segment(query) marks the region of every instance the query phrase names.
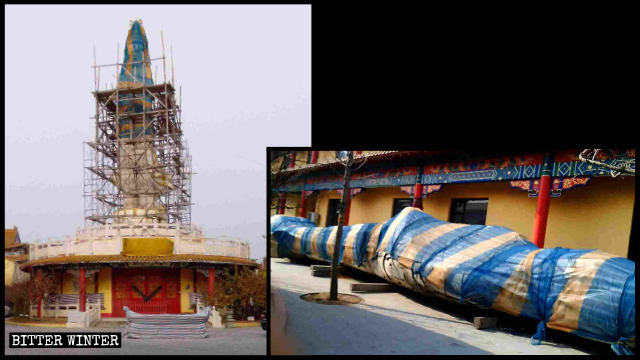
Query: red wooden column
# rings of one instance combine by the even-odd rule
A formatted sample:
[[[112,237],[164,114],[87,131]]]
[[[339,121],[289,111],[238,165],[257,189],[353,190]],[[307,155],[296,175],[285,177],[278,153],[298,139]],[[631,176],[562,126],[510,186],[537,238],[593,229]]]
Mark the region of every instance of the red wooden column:
[[[312,151],[311,160],[311,164],[316,164],[318,160],[318,153],[320,152],[316,151]]]
[[[418,208],[421,210],[423,209],[422,202],[422,200],[423,184],[419,183],[416,183],[414,189],[414,193],[412,207]]]
[[[29,286],[27,290],[28,292],[28,304],[29,302],[28,316],[31,317],[31,307],[33,299],[33,287],[31,286]],[[33,279],[34,277],[33,267],[32,266],[29,270],[30,279]]]
[[[85,312],[86,310],[86,270],[84,267],[80,267],[79,270],[79,311],[81,312]]]
[[[418,172],[416,178],[416,183],[414,189],[414,193],[413,198],[412,207],[418,208],[421,210],[423,209],[422,202],[423,184],[421,183],[422,179],[423,167],[419,167]]]
[[[301,192],[301,196],[300,200],[298,216],[302,217],[306,217],[306,204],[305,206],[306,200],[306,192],[304,188],[304,187],[306,184],[306,179],[303,184],[303,188]]]
[[[351,203],[352,194],[352,190],[350,188],[347,197],[347,202],[345,210],[344,224],[345,226],[349,225],[349,219]]]
[[[301,192],[301,196],[300,203],[299,212],[298,216],[302,217],[306,217],[306,203],[305,205],[306,199],[306,193],[304,189]]]
[[[286,194],[284,193],[280,193],[279,203],[278,214],[284,214],[285,210],[286,198]]]
[[[37,277],[36,277],[38,293],[37,294],[37,317],[41,319],[41,314],[42,296],[41,291],[42,293],[42,270],[40,267],[37,271]]]
[[[215,273],[215,269],[214,267],[210,267],[209,269],[208,284],[208,296],[213,299],[214,293]]]
[[[296,153],[291,151],[290,156],[289,168],[291,168],[295,167]]]
[[[550,202],[551,174],[553,163],[553,155],[548,153],[544,155],[541,171],[538,194],[538,199],[534,224],[532,240],[537,247],[543,248],[544,244],[547,222]]]

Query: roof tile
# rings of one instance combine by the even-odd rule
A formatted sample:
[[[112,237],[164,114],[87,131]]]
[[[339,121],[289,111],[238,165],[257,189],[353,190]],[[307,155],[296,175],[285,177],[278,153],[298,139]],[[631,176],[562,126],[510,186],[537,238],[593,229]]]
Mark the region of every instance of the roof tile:
[[[39,259],[28,262],[21,265],[22,269],[34,266],[61,264],[98,263],[143,263],[166,262],[197,262],[220,263],[225,263],[245,265],[251,265],[258,266],[255,261],[248,259],[229,256],[208,255],[196,254],[174,254],[172,255],[140,256],[110,255],[79,255],[63,256]]]

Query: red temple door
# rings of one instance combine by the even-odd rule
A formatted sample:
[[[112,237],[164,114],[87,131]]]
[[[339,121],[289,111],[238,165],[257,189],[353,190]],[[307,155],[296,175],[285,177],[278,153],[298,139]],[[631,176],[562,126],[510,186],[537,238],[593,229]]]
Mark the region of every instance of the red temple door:
[[[131,269],[127,270],[114,270],[113,304],[113,317],[121,317],[125,316],[122,306],[127,306],[131,310],[140,313],[147,314],[180,313],[179,280],[177,271],[173,269]]]

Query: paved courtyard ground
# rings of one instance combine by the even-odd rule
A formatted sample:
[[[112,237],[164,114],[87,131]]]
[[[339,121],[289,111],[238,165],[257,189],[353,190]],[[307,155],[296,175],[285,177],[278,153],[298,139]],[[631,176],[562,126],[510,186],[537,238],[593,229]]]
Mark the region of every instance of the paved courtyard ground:
[[[247,327],[226,329],[214,328],[209,328],[209,337],[204,339],[182,339],[178,340],[166,339],[130,339],[123,337],[121,349],[102,349],[98,348],[78,349],[9,349],[9,332],[124,332],[124,327],[77,329],[32,327],[9,325],[5,323],[5,355],[143,355],[266,355],[266,343],[267,339],[266,332],[259,327]]]
[[[327,305],[312,303],[300,299],[301,295],[312,292],[328,292],[330,283],[330,278],[311,277],[309,265],[292,263],[287,259],[271,258],[271,354],[412,354],[521,354],[554,355],[593,354],[591,348],[574,345],[587,340],[571,338],[568,344],[551,339],[538,346],[531,345],[529,333],[504,322],[499,329],[477,330],[472,323],[473,315],[469,316],[453,310],[449,310],[438,301],[403,290],[385,293],[351,293],[349,284],[357,282],[372,282],[371,279],[357,280],[357,276],[341,275],[339,279],[339,293],[359,295],[365,302],[355,305]],[[515,326],[523,321],[515,318]],[[600,347],[606,352],[607,344]]]

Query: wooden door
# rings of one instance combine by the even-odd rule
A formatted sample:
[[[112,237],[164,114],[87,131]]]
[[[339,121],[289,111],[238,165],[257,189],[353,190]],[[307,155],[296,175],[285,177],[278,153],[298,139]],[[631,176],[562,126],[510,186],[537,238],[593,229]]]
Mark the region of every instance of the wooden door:
[[[113,317],[121,317],[125,316],[122,306],[126,306],[131,310],[135,312],[146,314],[180,313],[179,278],[178,273],[176,269],[127,269],[125,270],[114,270],[113,305]]]

